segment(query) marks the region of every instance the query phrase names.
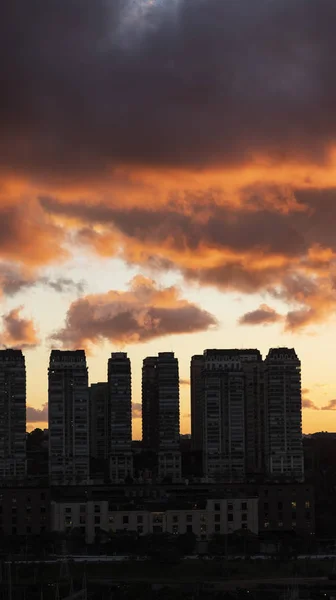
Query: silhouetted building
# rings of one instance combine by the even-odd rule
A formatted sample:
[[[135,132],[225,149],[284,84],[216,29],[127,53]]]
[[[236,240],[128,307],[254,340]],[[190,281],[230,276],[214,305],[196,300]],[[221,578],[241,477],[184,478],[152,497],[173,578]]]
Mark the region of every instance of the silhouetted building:
[[[132,388],[131,365],[130,360],[126,353],[121,352],[111,353],[111,357],[108,362],[108,383],[109,405],[109,436],[110,478],[112,482],[123,482],[129,477],[133,476],[132,443]]]
[[[99,460],[107,460],[109,455],[109,435],[110,431],[109,422],[110,417],[109,404],[109,387],[107,382],[101,382],[97,383],[91,384],[89,392],[90,392],[90,456]]]
[[[0,480],[9,478],[18,479],[25,478],[26,472],[26,378],[25,359],[21,350],[6,349],[0,351]]]
[[[264,362],[264,370],[266,405],[266,423],[265,427],[266,439],[266,465],[267,473],[273,477],[285,476],[303,480],[304,472],[304,466],[302,440],[302,425],[301,416],[302,412],[301,401],[301,364],[294,349],[284,348],[275,348],[270,350]]]
[[[192,451],[203,451],[203,438],[204,416],[204,392],[203,385],[204,355],[195,355],[191,357],[190,370],[190,382],[191,404],[191,425],[192,447]]]
[[[156,357],[149,357],[144,360],[142,374],[143,437],[144,447],[158,453],[158,479],[170,478],[177,482],[181,477],[180,430],[179,396],[179,373],[178,360],[172,352],[162,352]]]
[[[48,374],[49,380],[49,400],[48,404],[49,410],[49,471],[50,483],[54,485],[85,482],[89,480],[89,403],[88,372],[84,350],[66,351],[52,350],[51,354]]]
[[[258,407],[263,400],[259,386],[259,379],[258,374],[262,367],[262,358],[259,350],[253,349],[235,350],[237,349],[217,350],[204,350],[204,367],[201,373],[203,383],[204,404],[203,439],[203,463],[204,473],[207,478],[215,478],[234,480],[243,480],[248,469],[253,470],[260,467],[262,453],[261,446],[262,442],[261,437],[257,432],[261,426],[261,421],[254,421],[254,416],[258,414]]]

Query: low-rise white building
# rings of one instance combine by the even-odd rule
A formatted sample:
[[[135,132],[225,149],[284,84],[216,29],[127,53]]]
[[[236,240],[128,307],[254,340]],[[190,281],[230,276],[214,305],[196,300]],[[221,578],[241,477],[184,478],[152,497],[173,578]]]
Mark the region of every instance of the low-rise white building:
[[[258,498],[211,499],[193,504],[173,502],[161,503],[130,504],[124,507],[118,507],[107,500],[96,501],[90,500],[85,502],[75,501],[52,501],[51,510],[51,527],[53,531],[64,532],[79,528],[86,538],[87,543],[93,543],[96,534],[102,530],[107,532],[114,533],[124,531],[135,532],[139,535],[144,535],[156,533],[164,533],[177,534],[194,533],[198,540],[208,540],[215,534],[229,534],[242,529],[246,529],[258,535]]]

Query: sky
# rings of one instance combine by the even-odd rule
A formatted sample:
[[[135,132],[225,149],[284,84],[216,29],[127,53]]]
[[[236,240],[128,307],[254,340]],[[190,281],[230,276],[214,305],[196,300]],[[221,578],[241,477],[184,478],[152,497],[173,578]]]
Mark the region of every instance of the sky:
[[[2,346],[22,348],[26,356],[27,378],[28,428],[47,425],[47,371],[50,348],[86,349],[91,383],[106,379],[107,361],[112,351],[127,351],[133,363],[133,437],[141,438],[141,365],[144,357],[162,351],[174,351],[179,360],[181,384],[181,432],[190,431],[189,376],[190,357],[208,348],[258,347],[264,356],[272,346],[294,346],[302,362],[303,432],[336,431],[335,339],[336,335],[336,74],[335,0],[94,0],[14,0],[0,4],[0,68],[5,92],[0,95],[0,326]]]

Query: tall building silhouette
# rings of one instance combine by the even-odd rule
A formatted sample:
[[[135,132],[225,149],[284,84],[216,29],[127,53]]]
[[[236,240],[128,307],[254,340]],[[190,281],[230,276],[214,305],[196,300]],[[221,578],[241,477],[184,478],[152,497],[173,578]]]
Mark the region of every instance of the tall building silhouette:
[[[145,447],[158,453],[158,477],[161,481],[167,477],[177,482],[181,477],[180,428],[179,389],[179,371],[178,360],[172,352],[160,352],[157,357],[148,357],[143,361],[142,378],[142,398],[143,442]]]
[[[4,350],[0,350],[0,479],[8,478],[21,479],[25,477],[26,473],[26,378],[25,359],[21,350],[8,349]]]
[[[192,450],[201,452],[203,448],[204,408],[204,382],[203,378],[204,362],[204,355],[195,355],[191,357],[190,370],[190,383],[191,405],[191,428]]]
[[[249,468],[255,471],[256,463],[262,456],[261,440],[256,431],[261,428],[261,422],[254,422],[254,414],[258,406],[262,402],[261,389],[254,387],[258,378],[253,377],[262,369],[262,358],[258,349],[245,349],[241,350],[233,349],[211,349],[204,352],[204,367],[199,376],[203,381],[204,407],[203,424],[203,467],[205,476],[210,479],[215,478],[225,478],[231,480],[243,480]],[[247,457],[250,451],[251,457]]]
[[[271,348],[264,362],[264,370],[266,405],[266,424],[265,428],[266,438],[266,468],[268,475],[275,477],[284,476],[291,477],[302,480],[304,472],[302,437],[301,377],[301,364],[294,349],[286,348]]]
[[[100,382],[91,384],[90,389],[90,456],[99,460],[104,460],[108,459],[109,453],[109,433],[110,429],[109,424],[110,417],[109,404],[109,387],[107,382]]]
[[[87,482],[89,478],[89,405],[88,372],[84,350],[67,351],[51,350],[48,376],[49,380],[48,397],[49,421],[49,476],[51,485],[61,485]]]
[[[109,439],[110,476],[111,482],[123,482],[127,478],[133,476],[132,443],[132,385],[131,364],[126,352],[116,352],[111,354],[111,357],[108,362],[108,375],[109,429],[108,435]]]

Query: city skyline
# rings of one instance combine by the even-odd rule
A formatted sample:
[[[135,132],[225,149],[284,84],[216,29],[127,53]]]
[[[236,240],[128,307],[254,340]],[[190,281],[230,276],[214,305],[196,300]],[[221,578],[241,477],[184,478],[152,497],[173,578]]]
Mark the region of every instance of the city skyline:
[[[259,348],[264,357],[270,347],[284,346],[295,348],[302,362],[303,432],[336,430],[336,387],[334,350],[336,329],[336,247],[334,229],[336,210],[336,127],[334,117],[335,83],[330,59],[336,52],[333,24],[336,13],[335,0],[272,0],[238,0],[234,3],[221,0],[176,0],[107,2],[103,0],[70,0],[59,2],[37,0],[37,13],[22,3],[0,8],[0,33],[6,101],[0,103],[0,293],[0,338],[3,347],[22,349],[26,356],[29,428],[46,425],[47,372],[50,349],[86,349],[91,383],[105,381],[107,357],[113,352],[126,351],[132,363],[134,416],[133,437],[140,438],[141,371],[143,358],[171,350],[179,360],[180,379],[188,382],[190,357],[208,348]],[[190,431],[189,384],[181,385],[181,433]]]

